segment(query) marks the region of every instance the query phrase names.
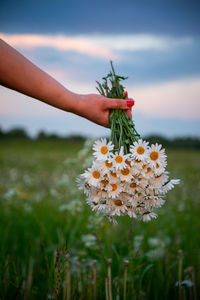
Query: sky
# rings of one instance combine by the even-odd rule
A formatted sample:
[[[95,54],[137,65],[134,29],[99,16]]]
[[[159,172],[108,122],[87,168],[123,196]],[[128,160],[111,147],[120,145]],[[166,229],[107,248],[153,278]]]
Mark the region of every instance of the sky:
[[[9,1],[1,0],[0,19],[0,37],[41,68],[47,72],[69,89],[79,94],[96,93],[96,80],[100,81],[110,70],[109,60],[113,59],[116,73],[129,77],[124,83],[130,95],[135,101],[133,116],[137,130],[141,135],[158,134],[170,137],[179,136],[200,136],[200,1],[173,0],[113,1],[79,0],[69,1],[39,0],[31,1],[27,0]],[[33,137],[41,130],[62,135],[78,134],[95,137],[109,134],[109,130],[72,114],[56,109],[36,100],[0,86],[0,127],[6,130],[15,127],[24,127]]]

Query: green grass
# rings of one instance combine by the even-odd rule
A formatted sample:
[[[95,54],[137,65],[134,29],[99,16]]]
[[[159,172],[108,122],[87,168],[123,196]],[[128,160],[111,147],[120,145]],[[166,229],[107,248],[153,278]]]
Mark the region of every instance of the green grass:
[[[112,289],[113,299],[123,299],[124,260],[128,259],[126,299],[197,299],[200,295],[199,287],[200,279],[200,196],[200,152],[180,150],[167,151],[168,157],[168,169],[171,173],[171,178],[181,178],[181,184],[168,193],[166,204],[158,211],[159,217],[148,223],[133,221],[128,217],[118,218],[118,225],[110,224],[103,217],[95,215],[85,202],[83,194],[77,189],[75,181],[78,174],[84,170],[83,163],[89,152],[80,152],[83,145],[73,144],[57,141],[34,141],[12,140],[1,142],[0,151],[0,299],[64,299],[64,290],[67,282],[65,278],[68,261],[66,257],[66,252],[70,254],[69,263],[70,267],[71,283],[70,299],[95,299],[94,290],[96,281],[96,299],[105,299],[105,282],[108,266],[107,259],[112,258],[111,272],[112,276]],[[183,283],[181,288],[177,287],[179,267],[179,278]],[[59,258],[55,268],[55,256],[59,248]],[[95,265],[94,260],[96,260],[97,278],[95,282]],[[183,254],[177,252],[181,249]]]

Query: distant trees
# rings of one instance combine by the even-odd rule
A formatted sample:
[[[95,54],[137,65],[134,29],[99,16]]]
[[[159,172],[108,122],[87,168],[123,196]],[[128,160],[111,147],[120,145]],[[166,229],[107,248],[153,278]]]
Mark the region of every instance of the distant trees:
[[[15,139],[44,140],[67,141],[65,142],[78,143],[83,142],[86,138],[83,136],[78,135],[74,135],[62,137],[58,135],[54,134],[49,134],[43,131],[40,131],[36,137],[34,139],[30,137],[27,133],[24,128],[14,128],[7,131],[5,131],[0,128],[0,142],[4,141],[2,140]],[[152,136],[147,136],[143,138],[148,141],[152,144],[158,143],[163,145],[164,148],[183,149],[195,149],[200,150],[200,137],[182,137],[168,138],[163,136],[155,135],[150,135]]]
[[[171,139],[161,136],[151,135],[153,136],[149,136],[145,137],[145,140],[149,141],[152,145],[152,143],[155,144],[155,143],[162,144],[164,148],[172,148],[179,149],[183,148],[192,149],[196,149],[200,150],[200,138],[198,137],[176,137]]]
[[[10,129],[10,130],[6,132],[4,131],[0,128],[0,139],[7,138],[21,138],[25,139],[24,138],[28,139],[29,137],[27,133],[24,128],[16,128]]]

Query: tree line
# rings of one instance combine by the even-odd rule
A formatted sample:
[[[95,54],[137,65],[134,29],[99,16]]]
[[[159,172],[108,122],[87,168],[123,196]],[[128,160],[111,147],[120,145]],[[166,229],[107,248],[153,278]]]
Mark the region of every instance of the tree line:
[[[35,138],[30,137],[24,128],[14,128],[7,131],[5,131],[0,128],[0,140],[1,142],[5,140],[16,139],[39,140],[57,140],[75,143],[80,143],[85,141],[86,137],[80,135],[60,136],[56,134],[49,134],[43,131],[40,131]],[[168,138],[164,136],[158,135],[149,135],[151,136],[147,136],[141,137],[144,139],[148,141],[152,144],[158,143],[163,145],[164,148],[185,149],[196,149],[200,150],[200,137],[194,137],[190,136],[186,137],[180,137]]]

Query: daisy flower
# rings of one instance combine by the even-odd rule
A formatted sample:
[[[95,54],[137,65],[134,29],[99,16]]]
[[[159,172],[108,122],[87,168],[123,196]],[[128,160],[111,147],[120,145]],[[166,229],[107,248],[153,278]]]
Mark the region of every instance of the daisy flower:
[[[77,178],[76,181],[77,185],[81,191],[82,189],[84,193],[88,196],[89,196],[90,191],[90,187],[88,183],[84,181],[86,180],[82,177],[84,176],[81,176]]]
[[[142,161],[146,160],[146,159],[148,156],[148,145],[149,143],[145,141],[144,141],[141,139],[137,140],[139,141],[134,142],[134,144],[130,146],[130,151],[132,155],[133,158],[137,160]]]
[[[178,179],[173,179],[171,180],[166,184],[161,187],[158,191],[161,193],[159,194],[165,194],[170,190],[174,188],[174,185],[176,185],[180,183],[180,180]]]
[[[104,202],[95,204],[94,206],[93,204],[92,210],[94,211],[98,211],[102,213],[107,213],[107,206],[105,200]]]
[[[123,201],[119,199],[115,199],[114,201],[113,199],[112,206],[112,210],[111,215],[116,215],[120,216],[120,215],[125,213],[127,211],[127,207]]]
[[[112,155],[112,161],[113,165],[116,170],[121,170],[127,167],[126,161],[129,157],[130,155],[128,154],[124,155],[124,147],[121,147],[121,148],[119,153],[115,153],[115,155]]]
[[[149,184],[150,188],[161,188],[168,180],[169,176],[165,174],[160,174],[162,175],[156,176],[151,180],[150,180]]]
[[[89,197],[86,199],[86,203],[90,206],[92,210],[95,210],[96,206],[97,208],[97,203],[93,202],[93,199]]]
[[[139,203],[140,202],[138,198],[134,196],[131,196],[128,198],[129,206],[130,204],[133,209],[137,207]]]
[[[109,183],[108,177],[103,177],[100,181],[99,186],[102,190],[106,189],[106,187]]]
[[[153,168],[151,168],[147,165],[143,165],[141,172],[142,177],[146,178],[147,179],[151,179],[149,178],[155,177],[154,173],[152,169]]]
[[[163,146],[156,144],[155,145],[151,145],[148,152],[148,160],[150,167],[154,168],[155,171],[156,167],[165,167],[166,165],[166,159],[165,150],[160,148]]]
[[[112,183],[115,183],[119,181],[118,177],[117,176],[117,172],[113,171],[110,171],[108,174],[109,181]]]
[[[99,167],[102,172],[102,173],[106,174],[111,170],[113,169],[113,164],[109,158],[104,161],[102,161],[99,163]]]
[[[154,218],[157,218],[157,214],[156,214],[152,212],[145,212],[142,216],[142,220],[145,222],[147,222]]]
[[[167,163],[165,160],[161,165],[157,163],[156,164],[155,169],[154,167],[154,172],[156,176],[158,176],[165,172],[165,169],[167,165]]]
[[[133,168],[135,169],[135,173],[140,173],[144,166],[145,165],[147,165],[143,162],[145,161],[141,161],[139,160],[133,159],[131,162],[132,168]]]
[[[132,195],[135,194],[136,190],[137,191],[138,186],[136,182],[132,181],[125,183],[124,189],[128,192],[126,193],[128,193]]]
[[[115,183],[111,183],[108,187],[108,196],[112,198],[116,198],[121,193],[123,189],[123,187],[120,182],[120,181]]]
[[[165,200],[159,197],[156,197],[155,200],[155,207],[157,208],[162,206],[165,202]]]
[[[107,192],[104,190],[102,190],[98,188],[92,187],[90,191],[90,196],[93,200],[96,204],[97,203],[101,200],[107,196]]]
[[[144,199],[145,209],[149,209],[153,207],[154,205],[154,201],[155,203],[154,198],[154,197],[149,196],[145,196]]]
[[[130,218],[137,218],[137,216],[135,212],[132,208],[128,208],[127,213]]]
[[[148,180],[142,177],[139,177],[135,178],[135,180],[138,186],[144,189],[148,184]]]
[[[110,153],[110,151],[112,151],[114,147],[115,146],[111,143],[113,142],[107,142],[107,140],[102,138],[101,140],[97,140],[94,144],[93,146],[93,150],[96,151],[92,154],[98,159],[96,160],[106,160],[108,157]]]
[[[95,186],[97,187],[99,183],[102,178],[102,175],[99,169],[97,164],[95,164],[91,167],[93,168],[88,168],[88,170],[83,174],[82,175],[90,185]]]
[[[131,181],[131,180],[133,176],[130,168],[127,167],[121,170],[117,171],[117,176],[121,181],[125,181],[127,182]]]

